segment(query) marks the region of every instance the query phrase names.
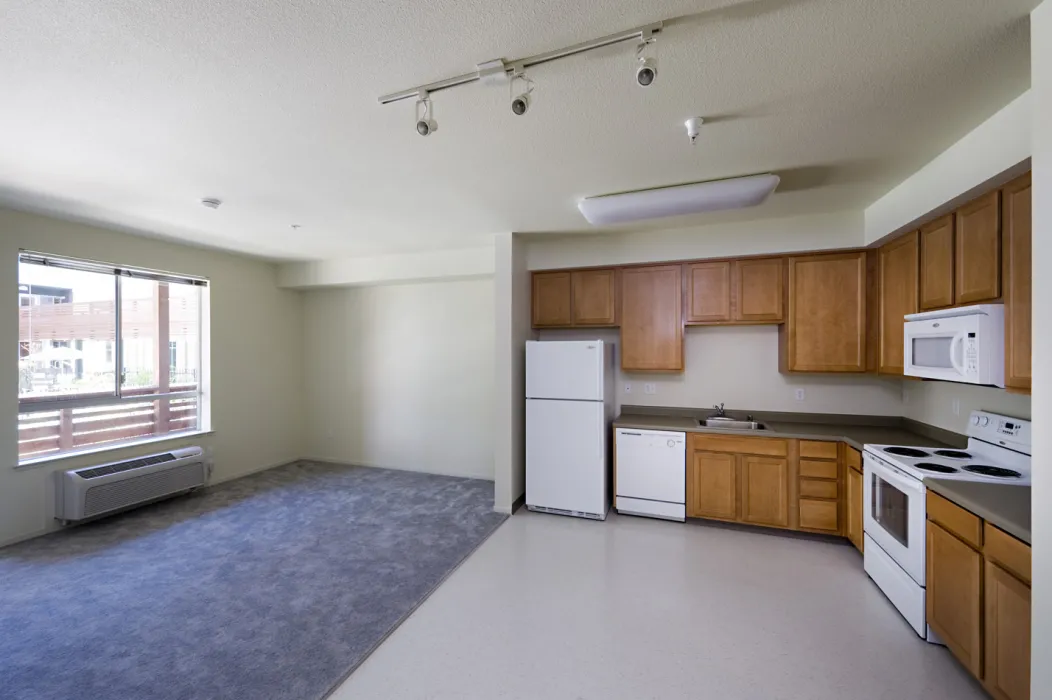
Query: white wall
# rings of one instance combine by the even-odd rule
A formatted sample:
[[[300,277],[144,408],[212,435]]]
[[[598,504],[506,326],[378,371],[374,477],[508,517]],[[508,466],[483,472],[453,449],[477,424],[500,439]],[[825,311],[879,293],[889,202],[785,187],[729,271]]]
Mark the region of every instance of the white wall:
[[[1015,394],[999,389],[942,382],[925,382],[903,381],[904,415],[918,421],[963,434],[967,431],[970,412],[974,410],[984,410],[1023,419],[1031,419],[1031,396]],[[956,401],[957,412],[953,409]]]
[[[587,266],[594,266],[774,253],[782,253],[863,246],[863,217],[861,212],[840,212],[819,215],[725,223],[679,230],[631,233],[578,234],[561,236],[534,234],[529,237],[528,264],[530,270]]]
[[[304,293],[304,366],[307,412],[306,444],[311,458],[368,466],[374,466],[488,479],[493,480],[493,279],[483,279],[309,291]]]
[[[299,289],[403,282],[435,281],[449,279],[488,278],[493,275],[494,263],[494,254],[491,247],[431,251],[415,253],[288,263],[279,266],[279,286]]]
[[[685,372],[673,374],[653,373],[626,373],[618,369],[617,396],[618,407],[627,405],[696,408],[706,408],[722,402],[729,408],[763,411],[784,411],[898,416],[902,414],[901,380],[839,375],[792,375],[779,373],[778,353],[779,345],[777,326],[723,327],[688,328],[685,337]],[[617,345],[619,337],[618,330],[552,330],[539,333],[540,340],[565,340],[599,338]],[[645,383],[653,383],[657,391],[652,396],[644,393]],[[794,399],[797,388],[805,389],[805,400]],[[626,394],[626,384],[631,384],[631,392]]]
[[[302,378],[301,294],[278,288],[274,265],[221,252],[183,246],[39,216],[0,209],[0,280],[4,289],[15,290],[17,278],[17,255],[19,248],[208,277],[211,281],[211,411],[214,434],[165,445],[200,444],[213,450],[217,482],[301,458],[303,401]],[[0,311],[0,347],[12,348],[6,371],[0,372],[0,544],[36,535],[54,527],[51,471],[86,465],[99,457],[72,458],[21,470],[12,469],[17,462],[17,379],[15,346],[18,332],[17,307],[13,300]],[[105,457],[120,458],[157,451],[157,445],[120,450]]]
[[[494,316],[495,400],[492,425],[494,435],[495,509],[502,512],[510,512],[516,500],[525,494],[525,341],[535,336],[531,327],[530,304],[530,277],[527,267],[525,242],[517,235],[505,233],[497,236],[495,242]]]
[[[953,209],[992,186],[991,180],[1005,172],[1002,182],[1026,171],[1026,165],[1019,166],[1031,156],[1031,96],[1028,91],[1009,104],[865,210],[865,241],[867,245],[888,235],[914,227],[919,220],[925,221]]]
[[[1052,277],[1047,273],[1052,267],[1052,115],[1052,0],[1046,0],[1031,15],[1033,127],[1033,274],[1033,358],[1033,419],[1039,428],[1033,434],[1034,466],[1032,497],[1033,567],[1032,680],[1031,697],[1036,699],[1052,697],[1052,635],[1052,468],[1052,370],[1047,358],[1052,357],[1052,314],[1048,310],[1052,297]]]

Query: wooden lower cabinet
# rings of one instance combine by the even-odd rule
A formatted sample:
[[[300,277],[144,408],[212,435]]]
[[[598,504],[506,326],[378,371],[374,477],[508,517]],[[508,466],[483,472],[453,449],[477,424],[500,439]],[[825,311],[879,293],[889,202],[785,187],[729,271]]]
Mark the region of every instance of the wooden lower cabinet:
[[[789,523],[788,493],[789,465],[787,459],[744,455],[739,457],[741,467],[742,487],[742,521],[747,523],[780,527],[787,527]]]
[[[863,474],[850,467],[846,469],[847,492],[846,497],[846,522],[847,538],[861,553],[864,549],[863,524]]]
[[[1010,573],[988,559],[985,564],[984,596],[985,602],[985,658],[983,682],[989,693],[999,700],[1030,700],[1031,617],[1031,588]]]
[[[687,516],[690,517],[738,520],[738,494],[737,455],[700,451],[693,451],[687,481]]]
[[[838,533],[840,529],[838,513],[839,507],[838,502],[833,500],[817,500],[801,498],[799,502],[799,525],[801,529],[824,531],[831,533]]]
[[[929,521],[927,525],[927,563],[926,590],[927,622],[962,664],[977,678],[982,678],[982,589],[983,561],[980,553],[936,523]]]

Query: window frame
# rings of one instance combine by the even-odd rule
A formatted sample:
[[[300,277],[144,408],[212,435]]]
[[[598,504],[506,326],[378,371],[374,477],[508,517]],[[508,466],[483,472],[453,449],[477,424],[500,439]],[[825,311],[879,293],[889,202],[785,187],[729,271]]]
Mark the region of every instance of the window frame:
[[[18,399],[18,414],[27,414],[104,406],[141,403],[163,399],[197,398],[199,407],[204,403],[205,391],[203,373],[207,359],[203,342],[198,343],[198,366],[201,370],[196,389],[147,394],[122,395],[124,342],[122,327],[122,278],[148,279],[153,281],[202,287],[198,313],[199,337],[203,339],[207,331],[204,327],[208,316],[204,308],[210,284],[207,278],[40,253],[21,249],[18,256],[18,262],[110,275],[114,277],[114,335],[113,346],[114,386],[112,391],[61,397],[37,396]],[[111,447],[116,448],[135,442],[135,438],[97,445],[101,448]],[[74,450],[50,455],[55,459],[74,454]],[[200,430],[204,420],[204,412],[199,408],[199,418],[196,430]],[[163,434],[178,437],[183,431]],[[164,362],[168,362],[168,350],[166,346]],[[30,457],[27,461],[36,461],[37,457]],[[20,283],[19,295],[23,294]],[[158,347],[158,358],[162,350]]]

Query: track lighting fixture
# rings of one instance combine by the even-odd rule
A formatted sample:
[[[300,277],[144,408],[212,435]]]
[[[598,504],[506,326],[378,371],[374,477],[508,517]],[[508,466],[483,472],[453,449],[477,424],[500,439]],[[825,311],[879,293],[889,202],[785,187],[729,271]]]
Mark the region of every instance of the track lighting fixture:
[[[534,88],[534,81],[528,77],[525,72],[517,72],[512,75],[509,85],[510,92],[513,96],[511,102],[511,109],[514,114],[519,116],[523,115],[528,111],[531,101],[531,94]],[[518,80],[525,83],[526,87],[525,91],[515,97],[515,81]]]
[[[647,55],[649,46],[655,42],[654,38],[649,38],[638,44],[637,51],[636,82],[640,87],[648,87],[653,84],[657,76],[657,59]]]
[[[427,92],[421,92],[420,97],[416,103],[416,131],[422,136],[427,136],[436,131],[438,127],[437,121],[433,117],[433,108],[430,96]],[[421,113],[421,106],[424,107]]]

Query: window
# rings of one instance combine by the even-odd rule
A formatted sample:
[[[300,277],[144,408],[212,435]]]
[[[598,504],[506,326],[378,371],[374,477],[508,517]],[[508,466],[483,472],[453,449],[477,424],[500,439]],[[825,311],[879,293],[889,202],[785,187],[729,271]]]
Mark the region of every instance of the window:
[[[22,252],[19,258],[19,458],[25,460],[201,428],[202,371],[208,361],[202,352],[202,306],[206,301],[207,281],[196,278]]]

